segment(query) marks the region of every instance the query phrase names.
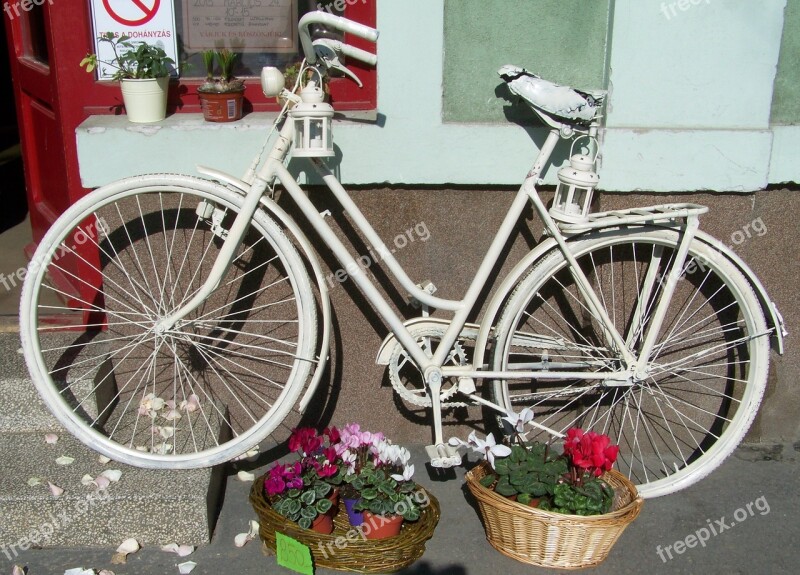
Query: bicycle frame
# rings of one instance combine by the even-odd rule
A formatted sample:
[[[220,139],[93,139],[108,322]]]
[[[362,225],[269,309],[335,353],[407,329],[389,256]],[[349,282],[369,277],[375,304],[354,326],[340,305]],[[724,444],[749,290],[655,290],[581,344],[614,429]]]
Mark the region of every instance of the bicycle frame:
[[[375,285],[365,273],[347,247],[342,243],[284,164],[293,144],[294,124],[286,120],[266,160],[253,179],[241,210],[231,228],[207,281],[187,304],[159,324],[158,329],[167,332],[209,296],[221,282],[264,193],[275,180],[279,181],[352,279],[421,371],[430,390],[434,413],[435,443],[442,444],[439,392],[444,377],[456,377],[470,381],[459,391],[474,401],[505,413],[504,408],[475,394],[474,379],[519,379],[542,375],[537,370],[488,371],[479,366],[444,366],[449,352],[459,337],[474,306],[527,204],[531,202],[546,228],[569,263],[571,272],[589,308],[603,325],[608,342],[623,358],[623,371],[548,371],[546,377],[552,380],[582,379],[587,380],[624,380],[642,371],[646,365],[671,291],[678,279],[675,274],[670,274],[663,298],[645,340],[645,352],[635,358],[624,337],[616,329],[587,278],[578,265],[567,244],[567,240],[551,217],[535,188],[559,140],[573,135],[561,125],[553,126],[532,167],[526,176],[463,298],[459,300],[438,298],[415,284],[334,175],[319,158],[311,159],[315,170],[375,252],[380,253],[389,272],[411,296],[426,306],[452,312],[453,316],[435,352],[430,358]],[[688,219],[680,250],[672,269],[681,269],[697,226],[697,217]],[[557,437],[560,432],[534,424]]]

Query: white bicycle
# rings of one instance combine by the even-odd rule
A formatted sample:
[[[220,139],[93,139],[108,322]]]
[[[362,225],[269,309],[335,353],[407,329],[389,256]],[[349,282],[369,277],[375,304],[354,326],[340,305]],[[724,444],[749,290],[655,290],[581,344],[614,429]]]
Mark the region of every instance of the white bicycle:
[[[293,408],[303,411],[312,399],[327,364],[331,314],[324,272],[307,237],[276,201],[276,194],[288,194],[391,330],[377,356],[404,401],[431,408],[434,440],[428,450],[433,466],[459,465],[460,457],[442,438],[442,410],[467,403],[485,406],[502,414],[528,405],[535,411],[532,438],[549,439],[575,425],[609,434],[621,449],[617,466],[649,497],[677,491],[708,474],[737,446],[753,420],[765,389],[771,337],[781,350],[785,332],[779,314],[753,272],[734,254],[697,227],[704,206],[672,204],[601,213],[589,213],[603,94],[562,88],[511,66],[500,72],[551,130],[462,300],[443,299],[411,280],[324,162],[334,149],[329,126],[333,112],[320,88],[332,69],[358,80],[342,63],[343,57],[375,65],[375,55],[331,38],[312,39],[310,26],[318,24],[376,42],[376,30],[318,11],[299,22],[305,63],[294,91],[286,90],[280,72],[266,68],[261,78],[265,93],[282,97],[286,104],[254,166],[242,179],[201,167],[205,178],[168,174],[142,175],[103,186],[75,203],[58,219],[40,243],[23,290],[20,321],[23,350],[31,375],[44,401],[67,430],[94,449],[118,461],[147,468],[189,468],[215,465],[243,455],[269,436]],[[397,282],[423,306],[422,316],[408,320],[400,318],[285,167],[290,157],[306,157]],[[531,203],[548,234],[501,282],[479,323],[466,323],[524,209]],[[564,170],[553,207],[548,211],[535,188],[559,139],[587,141]]]

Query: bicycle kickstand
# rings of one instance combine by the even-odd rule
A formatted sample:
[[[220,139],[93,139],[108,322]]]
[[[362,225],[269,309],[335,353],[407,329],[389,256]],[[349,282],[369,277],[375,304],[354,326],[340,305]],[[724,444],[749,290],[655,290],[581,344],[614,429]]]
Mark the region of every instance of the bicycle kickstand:
[[[461,465],[462,460],[460,454],[455,447],[449,445],[444,442],[442,431],[441,400],[440,395],[442,380],[441,372],[437,371],[428,376],[428,383],[429,391],[432,402],[432,406],[434,422],[434,444],[426,446],[426,451],[433,468],[449,468]]]

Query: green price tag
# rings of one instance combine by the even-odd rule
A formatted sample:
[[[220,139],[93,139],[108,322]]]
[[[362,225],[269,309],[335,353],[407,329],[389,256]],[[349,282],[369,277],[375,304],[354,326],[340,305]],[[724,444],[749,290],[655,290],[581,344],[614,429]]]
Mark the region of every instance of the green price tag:
[[[311,553],[309,547],[279,532],[276,532],[277,560],[279,565],[305,575],[314,575],[314,571]]]

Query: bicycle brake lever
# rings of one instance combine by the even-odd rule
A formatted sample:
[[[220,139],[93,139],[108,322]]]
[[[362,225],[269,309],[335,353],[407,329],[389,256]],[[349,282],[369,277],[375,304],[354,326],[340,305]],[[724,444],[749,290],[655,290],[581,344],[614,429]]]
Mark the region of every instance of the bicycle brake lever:
[[[354,81],[361,89],[364,85],[359,78],[340,61],[341,47],[342,42],[325,39],[318,39],[313,42],[315,51],[318,57],[329,70],[337,70]]]

